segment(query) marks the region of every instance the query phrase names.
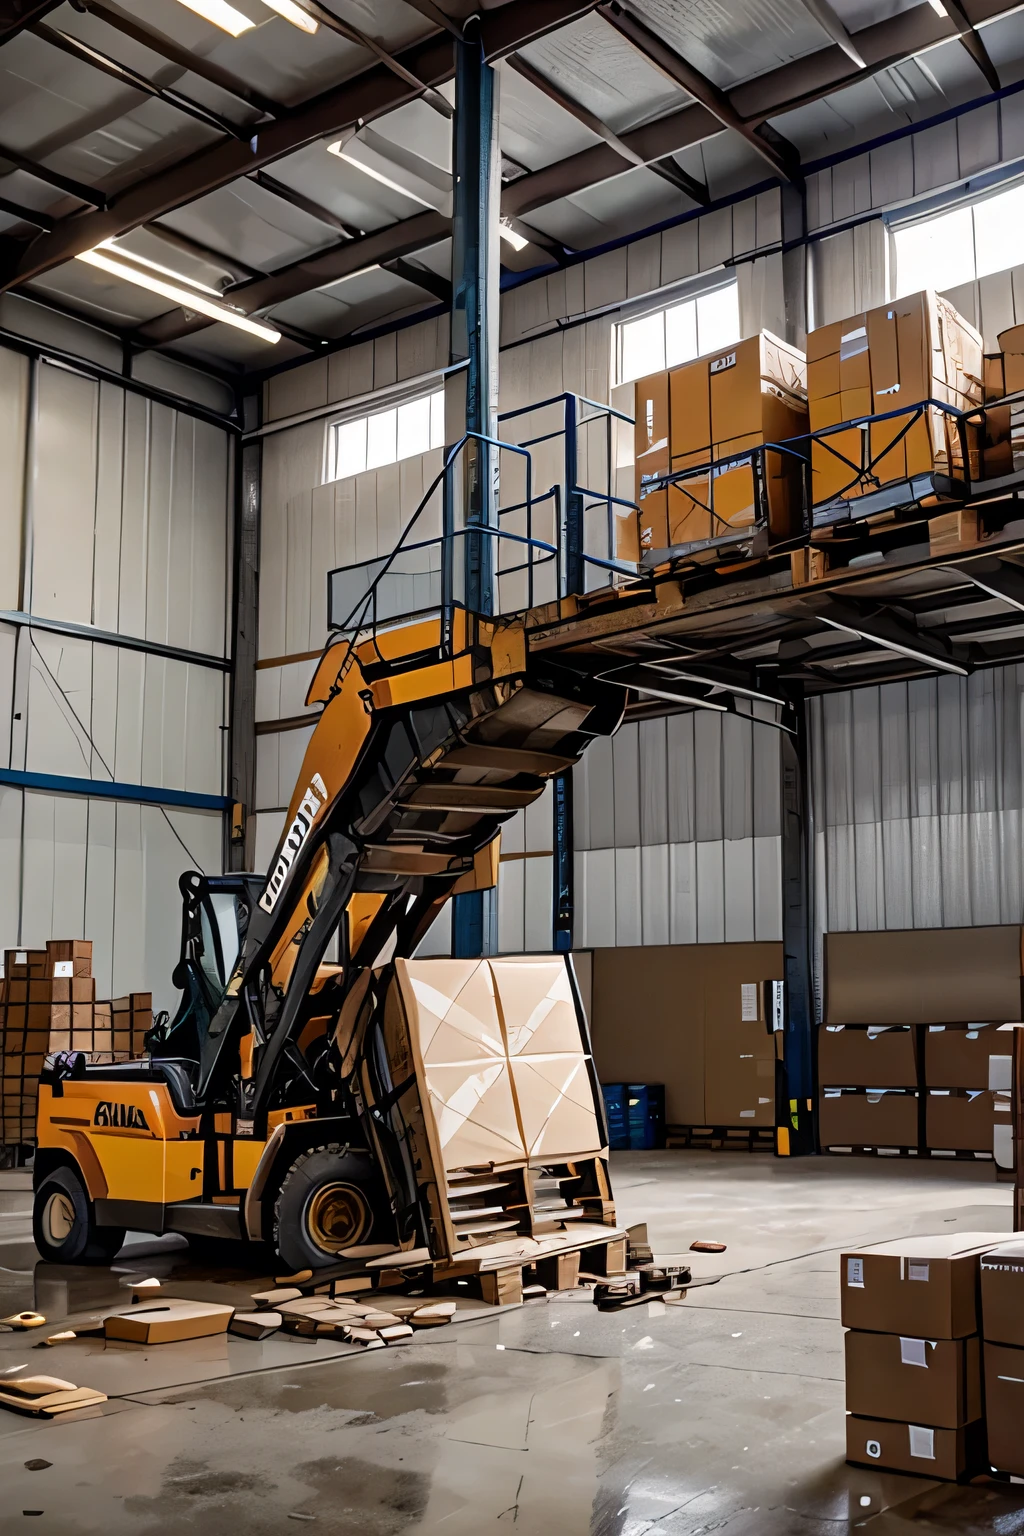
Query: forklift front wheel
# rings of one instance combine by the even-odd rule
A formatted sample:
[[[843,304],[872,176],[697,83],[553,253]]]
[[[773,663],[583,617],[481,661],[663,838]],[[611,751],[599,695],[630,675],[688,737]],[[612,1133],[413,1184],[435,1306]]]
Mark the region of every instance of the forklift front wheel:
[[[33,1212],[33,1233],[35,1244],[42,1258],[50,1262],[65,1264],[108,1264],[125,1241],[125,1229],[98,1226],[95,1220],[95,1209],[77,1172],[68,1166],[59,1166],[46,1177],[35,1194]]]
[[[368,1154],[334,1144],[310,1150],[295,1161],[286,1175],[275,1205],[276,1247],[281,1260],[295,1269],[318,1268],[337,1262],[340,1251],[363,1242],[373,1226],[372,1167]]]

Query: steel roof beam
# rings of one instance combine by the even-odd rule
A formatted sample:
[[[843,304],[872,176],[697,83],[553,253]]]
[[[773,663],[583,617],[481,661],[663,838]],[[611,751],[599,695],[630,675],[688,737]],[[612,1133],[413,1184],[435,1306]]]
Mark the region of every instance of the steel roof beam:
[[[962,45],[978,67],[991,91],[997,92],[1002,88],[999,75],[982,39],[967,15],[960,0],[941,0],[946,12],[956,29]]]
[[[304,194],[290,187],[263,171],[259,170],[250,174],[247,178],[264,189],[340,233],[346,238],[351,239],[361,236],[365,231],[352,226],[330,210]]]
[[[100,210],[107,205],[104,194],[91,187],[62,175],[10,148],[0,145],[0,161],[5,161],[33,178],[64,192],[77,200]]]
[[[441,115],[450,120],[454,115],[454,109],[440,93],[420,80],[378,42],[358,28],[338,17],[318,0],[298,0],[300,7],[315,20],[346,39],[369,51],[387,68],[412,87],[425,102]]]
[[[664,75],[686,91],[719,121],[722,126],[739,134],[779,177],[795,183],[800,180],[799,157],[794,147],[776,133],[766,134],[763,126],[750,125],[741,116],[726,93],[696,69],[618,0],[607,0],[599,6],[600,13],[629,43]]]
[[[865,61],[850,33],[828,0],[803,0],[803,5],[859,70],[865,68]]]
[[[3,0],[0,4],[0,45],[6,42],[50,12],[58,8],[63,0]]]
[[[906,624],[891,610],[864,614],[850,602],[831,597],[811,611],[817,621],[833,629],[844,632],[937,670],[964,676],[970,671],[969,665],[936,637],[925,634]]]
[[[381,116],[416,98],[417,91],[379,63],[291,110],[286,118],[262,127],[246,144],[228,137],[111,195],[106,211],[59,220],[53,229],[24,244],[8,240],[0,271],[0,291],[30,279],[107,240],[200,197],[317,140]],[[498,58],[594,9],[595,0],[506,0],[506,4],[482,12],[481,25],[484,50],[489,58]],[[454,45],[448,33],[438,33],[396,55],[417,79],[436,87],[454,75]]]

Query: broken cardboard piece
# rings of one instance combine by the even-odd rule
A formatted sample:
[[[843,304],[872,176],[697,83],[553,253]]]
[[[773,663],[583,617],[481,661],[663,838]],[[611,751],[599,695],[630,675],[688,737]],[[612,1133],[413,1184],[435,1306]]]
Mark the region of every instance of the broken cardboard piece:
[[[32,1311],[23,1311],[6,1317],[0,1320],[14,1331],[25,1330],[45,1325],[46,1319],[43,1315]]]
[[[715,1241],[697,1240],[690,1244],[690,1251],[696,1252],[717,1253],[723,1252],[727,1250],[727,1244]]]
[[[228,1327],[230,1333],[237,1336],[257,1340],[261,1340],[279,1331],[282,1325],[282,1319],[279,1313],[265,1309],[255,1313],[235,1313]]]
[[[171,1343],[225,1333],[236,1309],[224,1305],[173,1299],[159,1304],[137,1306],[126,1312],[112,1314],[105,1319],[105,1334],[108,1339],[145,1344]]]
[[[251,1299],[257,1308],[269,1307],[274,1309],[284,1303],[302,1299],[303,1294],[298,1288],[278,1288],[253,1294]]]
[[[0,1403],[17,1411],[36,1416],[50,1417],[79,1408],[89,1407],[107,1401],[106,1395],[89,1388],[80,1388],[69,1382],[57,1378],[41,1376],[0,1380]]]

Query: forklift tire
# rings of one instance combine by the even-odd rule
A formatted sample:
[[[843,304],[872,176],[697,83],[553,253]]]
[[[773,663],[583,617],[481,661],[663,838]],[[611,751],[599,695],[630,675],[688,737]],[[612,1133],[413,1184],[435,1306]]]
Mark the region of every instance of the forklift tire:
[[[347,1149],[338,1143],[314,1148],[300,1156],[287,1172],[275,1204],[275,1247],[283,1263],[293,1270],[321,1268],[338,1262],[340,1250],[366,1242],[374,1224],[374,1190],[377,1182],[370,1156],[364,1151]]]
[[[41,1257],[49,1262],[63,1264],[105,1264],[111,1261],[124,1242],[126,1229],[98,1226],[95,1219],[95,1208],[76,1169],[61,1165],[45,1177],[34,1197],[33,1216],[33,1238]]]

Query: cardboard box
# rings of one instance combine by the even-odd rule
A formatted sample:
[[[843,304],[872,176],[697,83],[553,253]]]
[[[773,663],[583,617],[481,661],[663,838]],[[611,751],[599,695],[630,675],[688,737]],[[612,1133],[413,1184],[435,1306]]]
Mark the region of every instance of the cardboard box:
[[[985,1403],[987,1423],[989,1464],[997,1471],[1024,1478],[1024,1349],[986,1341],[984,1345]]]
[[[635,447],[634,468],[635,482],[634,497],[640,508],[640,534],[641,550],[667,547],[669,540],[667,511],[668,499],[665,489],[648,494],[645,489],[647,482],[667,474],[671,468],[669,438],[669,375],[664,371],[638,380],[634,387]]]
[[[956,1481],[972,1474],[984,1464],[985,1429],[983,1421],[954,1430],[860,1417],[849,1414],[846,1421],[847,1439],[847,1461],[854,1464],[900,1472],[917,1473],[937,1480]]]
[[[1008,1099],[1002,1111],[996,1111],[997,1097],[986,1090],[966,1089],[931,1089],[926,1095],[926,1146],[931,1150],[944,1150],[992,1153],[994,1148],[994,1132],[996,1124],[1010,1124],[1009,1104]]]
[[[1013,394],[1024,390],[1024,323],[1009,328],[1000,333],[997,338],[1002,357],[1003,389],[1004,394]]]
[[[1015,1020],[1021,1018],[1021,928],[1017,925],[826,934],[825,947],[826,993],[825,1019],[827,1023],[961,1023],[968,1019]]]
[[[225,1333],[235,1310],[231,1306],[173,1299],[135,1306],[127,1311],[107,1316],[104,1327],[106,1338],[146,1344],[167,1343]]]
[[[1012,1040],[1007,1032],[994,1024],[979,1023],[960,1025],[930,1025],[924,1034],[924,1064],[926,1085],[930,1088],[988,1089],[990,1085],[990,1058],[1010,1056],[1012,1052]]]
[[[790,552],[791,572],[791,584],[795,587],[803,586],[824,578],[828,572],[827,553],[823,550],[811,547],[805,547]]]
[[[823,1088],[819,1101],[819,1138],[822,1146],[852,1146],[898,1148],[916,1148],[918,1144],[918,1095],[916,1090],[861,1088]]]
[[[909,1238],[843,1254],[840,1261],[841,1315],[843,1327],[939,1340],[966,1338],[980,1331],[979,1287],[980,1257],[1004,1240],[1006,1235],[973,1232]]]
[[[917,1032],[911,1026],[888,1026],[827,1025],[818,1032],[818,1078],[820,1086],[855,1087],[918,1087]]]
[[[933,471],[962,477],[967,469],[953,419],[936,406],[928,406],[920,416],[913,408],[931,399],[960,412],[982,404],[984,366],[981,336],[944,299],[929,291],[896,300],[810,333],[808,337],[808,398],[811,432],[861,417],[887,415],[905,404],[909,409],[888,420],[848,429],[812,444],[812,498],[816,505],[839,498],[853,499],[882,485]],[[973,459],[977,473],[977,429],[972,429]]]
[[[75,977],[89,977],[92,973],[93,945],[91,940],[49,940],[46,950],[46,974],[51,977],[57,974],[65,974],[63,970],[59,973],[55,969],[56,965],[64,966],[69,963],[72,965],[71,975]]]
[[[1008,1345],[1024,1350],[1024,1237],[1004,1241],[980,1259],[982,1333],[986,1342]]]
[[[952,1340],[936,1340],[876,1332],[850,1331],[845,1334],[846,1405],[849,1412],[862,1417],[879,1418],[885,1415],[904,1421],[950,1429],[962,1427],[982,1416],[981,1352],[978,1336]]]

